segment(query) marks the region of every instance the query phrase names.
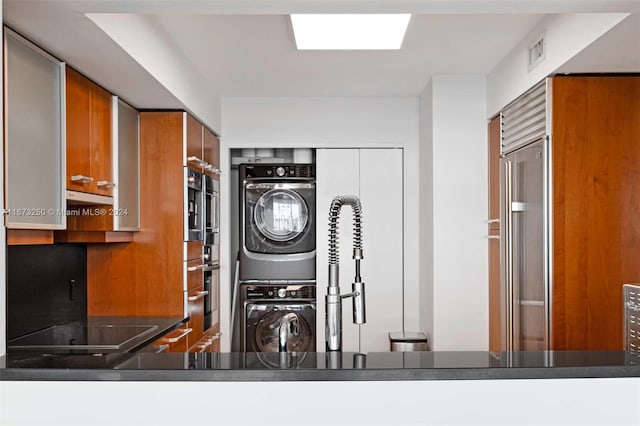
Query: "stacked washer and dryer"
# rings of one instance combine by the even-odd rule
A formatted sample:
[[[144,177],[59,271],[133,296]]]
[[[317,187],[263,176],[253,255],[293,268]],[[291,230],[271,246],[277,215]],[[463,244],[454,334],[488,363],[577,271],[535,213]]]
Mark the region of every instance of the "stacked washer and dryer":
[[[246,352],[277,352],[282,349],[279,332],[283,320],[295,318],[295,332],[288,335],[286,350],[290,352],[315,352],[316,328],[316,264],[315,205],[316,193],[314,164],[240,164],[239,169],[240,188],[239,279],[238,283],[240,328],[240,350]]]

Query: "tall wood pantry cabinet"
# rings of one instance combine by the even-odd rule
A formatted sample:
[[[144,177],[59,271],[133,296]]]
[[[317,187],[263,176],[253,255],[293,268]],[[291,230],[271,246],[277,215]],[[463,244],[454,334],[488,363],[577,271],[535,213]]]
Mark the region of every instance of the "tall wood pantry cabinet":
[[[135,233],[132,242],[127,244],[93,245],[88,247],[88,315],[121,315],[145,317],[166,316],[190,318],[184,326],[162,339],[175,351],[206,351],[216,347],[219,327],[218,317],[212,320],[212,328],[204,329],[203,271],[197,266],[203,263],[203,241],[186,242],[184,237],[185,187],[185,165],[218,178],[219,164],[204,163],[204,152],[219,159],[219,142],[216,136],[186,112],[140,112],[140,185],[142,189],[140,201],[140,231]],[[220,282],[216,275],[214,283]]]
[[[640,146],[640,75],[561,76],[549,78],[546,87],[546,133],[548,140],[548,253],[549,259],[548,284],[549,316],[547,320],[549,348],[553,350],[621,350],[623,346],[623,325],[622,284],[640,282]],[[504,293],[505,262],[496,251],[496,240],[489,239],[490,350],[497,351],[504,350],[504,327],[507,303]],[[498,154],[495,149],[504,133],[498,117],[489,123],[490,176],[489,180],[490,208],[495,208],[496,194],[500,194],[500,204],[506,201],[495,178]],[[489,219],[496,219],[494,210],[489,213]]]

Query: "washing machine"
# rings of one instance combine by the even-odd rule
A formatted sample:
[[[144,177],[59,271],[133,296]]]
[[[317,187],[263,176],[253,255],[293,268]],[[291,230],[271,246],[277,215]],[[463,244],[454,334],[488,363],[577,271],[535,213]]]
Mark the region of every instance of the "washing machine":
[[[305,280],[315,281],[316,240],[315,229],[316,198],[315,169],[312,164],[253,164],[239,165],[240,193],[240,254],[239,282],[267,282],[275,280],[301,281]]]
[[[287,339],[287,352],[315,352],[316,332],[316,290],[315,285],[305,284],[270,285],[260,284],[246,284],[241,286],[241,302],[243,307],[241,329],[243,333],[241,341],[241,352],[278,352],[280,348],[279,331],[283,318],[289,314],[293,313],[297,322],[297,334],[290,333]]]

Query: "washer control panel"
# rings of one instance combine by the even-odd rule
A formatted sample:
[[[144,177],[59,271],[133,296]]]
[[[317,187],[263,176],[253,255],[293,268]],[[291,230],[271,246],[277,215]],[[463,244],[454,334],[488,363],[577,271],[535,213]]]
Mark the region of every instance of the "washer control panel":
[[[311,164],[253,164],[244,166],[243,178],[315,178],[315,173],[314,166]]]
[[[244,292],[245,300],[261,300],[304,299],[310,299],[315,300],[315,286],[311,285],[244,285]]]

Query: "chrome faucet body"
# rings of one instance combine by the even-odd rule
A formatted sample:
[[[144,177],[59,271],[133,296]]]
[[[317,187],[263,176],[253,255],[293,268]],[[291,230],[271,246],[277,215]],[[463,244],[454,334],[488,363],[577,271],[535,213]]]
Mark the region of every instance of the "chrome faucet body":
[[[326,312],[325,331],[326,351],[342,351],[342,298],[353,297],[353,324],[362,324],[366,323],[365,310],[365,295],[364,284],[361,279],[360,272],[360,262],[363,258],[361,222],[361,204],[359,199],[354,195],[337,196],[332,201],[329,214],[329,245],[328,286],[325,301]],[[353,258],[355,262],[355,277],[351,293],[340,295],[339,276],[338,230],[338,219],[343,205],[348,205],[352,207],[354,220],[353,239]]]
[[[289,313],[281,318],[279,329],[279,352],[287,352],[287,346],[289,337],[289,333],[297,336],[299,332],[298,317],[295,313]]]

